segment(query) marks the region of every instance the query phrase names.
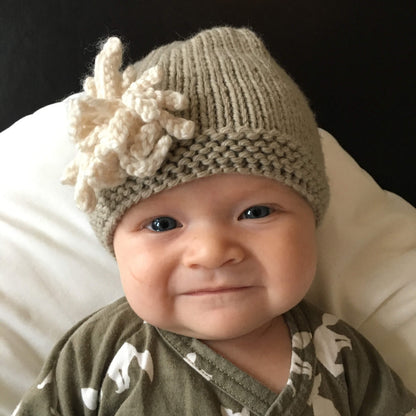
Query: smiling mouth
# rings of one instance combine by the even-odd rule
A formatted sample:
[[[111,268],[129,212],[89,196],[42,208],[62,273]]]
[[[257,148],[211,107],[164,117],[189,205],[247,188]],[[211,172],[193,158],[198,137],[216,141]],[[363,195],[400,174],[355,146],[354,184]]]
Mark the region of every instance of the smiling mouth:
[[[250,286],[243,286],[241,287],[237,287],[209,288],[197,290],[185,293],[185,295],[192,296],[216,295],[223,294],[232,293],[236,293],[241,292],[250,288]]]

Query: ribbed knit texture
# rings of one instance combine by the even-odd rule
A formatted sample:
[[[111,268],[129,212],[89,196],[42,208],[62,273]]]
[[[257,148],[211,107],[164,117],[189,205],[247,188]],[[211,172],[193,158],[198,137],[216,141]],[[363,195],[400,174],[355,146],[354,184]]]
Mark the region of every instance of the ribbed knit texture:
[[[237,173],[260,175],[280,181],[297,191],[310,203],[319,224],[328,204],[329,192],[319,134],[314,117],[302,92],[287,74],[272,58],[260,39],[251,30],[222,27],[201,32],[190,39],[158,48],[134,65],[138,77],[145,71],[157,65],[164,71],[164,77],[157,88],[181,92],[190,102],[186,110],[176,112],[177,116],[195,122],[195,133],[192,139],[174,140],[160,167],[153,175],[142,178],[128,176],[124,183],[118,186],[100,191],[95,209],[90,214],[90,221],[99,239],[109,251],[113,251],[112,242],[115,229],[122,216],[130,206],[151,195],[197,178],[220,173]]]

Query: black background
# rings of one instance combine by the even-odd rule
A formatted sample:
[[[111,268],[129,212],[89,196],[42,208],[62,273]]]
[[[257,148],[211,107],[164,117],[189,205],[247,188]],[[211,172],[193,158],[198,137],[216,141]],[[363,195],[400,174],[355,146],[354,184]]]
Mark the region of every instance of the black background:
[[[416,206],[415,164],[416,134],[415,112],[416,76],[416,1],[272,0],[213,0],[209,1],[171,0],[121,0],[117,1],[97,0],[0,0],[0,131],[20,118],[47,104],[57,101],[80,89],[80,79],[89,72],[97,49],[97,41],[112,35],[120,35],[128,44],[129,61],[135,61],[157,46],[181,38],[185,38],[201,29],[217,25],[249,26],[261,35],[272,54],[300,85],[310,100],[320,126],[332,133],[346,150],[386,189],[395,192]]]

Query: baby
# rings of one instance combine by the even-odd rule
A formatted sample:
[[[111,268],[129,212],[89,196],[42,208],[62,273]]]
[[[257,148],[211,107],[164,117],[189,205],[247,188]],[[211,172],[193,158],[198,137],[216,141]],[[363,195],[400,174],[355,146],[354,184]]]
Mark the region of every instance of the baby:
[[[259,38],[250,30],[225,27],[203,31],[190,39],[163,46],[121,72],[122,46],[118,38],[110,38],[96,58],[94,74],[84,82],[84,94],[74,98],[69,108],[70,133],[80,153],[65,171],[64,182],[74,186],[77,205],[89,214],[90,221],[100,241],[116,257],[126,297],[100,310],[71,329],[54,348],[37,381],[15,411],[15,415],[324,415],[415,415],[416,399],[364,338],[345,323],[303,301],[316,273],[317,253],[315,230],[323,218],[330,197],[317,125],[302,92],[270,55]]]

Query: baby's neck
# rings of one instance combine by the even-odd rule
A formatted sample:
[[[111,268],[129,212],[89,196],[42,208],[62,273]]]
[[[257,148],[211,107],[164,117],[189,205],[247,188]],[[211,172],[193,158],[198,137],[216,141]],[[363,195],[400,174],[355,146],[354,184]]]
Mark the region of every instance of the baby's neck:
[[[219,354],[278,394],[285,386],[289,377],[291,357],[291,340],[289,330],[282,316],[279,316],[272,321],[267,325],[249,334],[238,338],[227,340],[213,340],[204,341],[207,345]]]

